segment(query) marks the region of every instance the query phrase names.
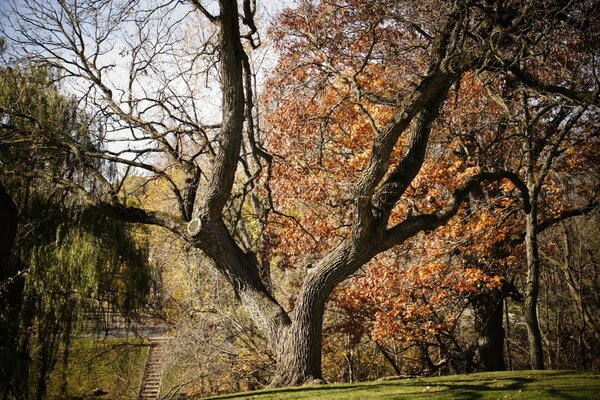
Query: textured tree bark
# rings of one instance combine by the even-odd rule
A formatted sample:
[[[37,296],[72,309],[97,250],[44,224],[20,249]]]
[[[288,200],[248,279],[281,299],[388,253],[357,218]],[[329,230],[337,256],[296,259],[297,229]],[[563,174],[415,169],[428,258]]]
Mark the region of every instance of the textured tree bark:
[[[221,14],[219,18],[220,32],[219,46],[221,54],[220,67],[222,98],[222,127],[218,137],[219,145],[209,180],[209,184],[201,202],[199,213],[203,218],[211,222],[221,221],[223,207],[230,196],[234,181],[238,163],[242,139],[245,100],[244,96],[242,62],[245,53],[240,40],[240,32],[236,0],[219,0]]]
[[[277,367],[271,386],[284,386],[323,382],[321,367],[322,329],[323,317],[326,303],[329,295],[336,285],[356,270],[370,258],[373,246],[368,247],[368,240],[359,252],[352,240],[346,240],[339,246],[325,257],[309,274],[305,280],[299,295],[291,317],[292,323],[285,331],[277,348]]]
[[[292,386],[306,384],[315,384],[324,383],[321,366],[322,329],[323,313],[317,311],[316,315],[312,315],[310,319],[302,319],[295,321],[283,331],[279,342],[276,348],[276,370],[269,386],[273,387]]]
[[[526,231],[525,240],[528,270],[527,277],[527,284],[525,296],[525,317],[528,333],[531,364],[532,369],[544,370],[543,348],[540,328],[537,313],[537,309],[539,289],[540,264],[537,237],[537,205],[535,200],[536,196],[532,193],[529,194],[532,199],[530,212],[526,216]]]
[[[474,326],[475,330],[478,334],[476,355],[479,360],[482,371],[501,371],[506,369],[503,353],[504,345],[503,313],[504,297],[500,290],[493,290],[476,295],[471,302],[473,306],[475,318]]]

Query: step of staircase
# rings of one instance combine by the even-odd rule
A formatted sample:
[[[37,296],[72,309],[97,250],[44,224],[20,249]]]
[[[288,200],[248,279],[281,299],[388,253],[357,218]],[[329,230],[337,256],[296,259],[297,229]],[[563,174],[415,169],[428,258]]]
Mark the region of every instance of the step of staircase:
[[[147,356],[144,368],[141,386],[139,391],[138,400],[155,400],[159,399],[163,373],[164,369],[164,364],[165,349],[168,343],[168,338],[156,338],[150,340],[150,347]]]

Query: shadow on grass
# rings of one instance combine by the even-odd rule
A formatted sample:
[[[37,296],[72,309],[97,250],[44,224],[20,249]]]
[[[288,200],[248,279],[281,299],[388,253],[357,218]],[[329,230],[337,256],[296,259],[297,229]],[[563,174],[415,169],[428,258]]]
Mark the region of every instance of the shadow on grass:
[[[276,389],[270,389],[249,393],[232,394],[218,397],[220,399],[256,398],[260,400],[262,396],[289,396],[293,396],[295,392],[299,398],[317,398],[342,399],[349,397],[360,398],[403,400],[416,399],[441,399],[472,400],[510,397],[511,393],[525,392],[537,392],[545,398],[559,398],[569,400],[589,398],[594,389],[587,386],[581,388],[568,388],[564,386],[566,382],[574,383],[573,378],[582,378],[581,371],[535,371],[520,371],[521,376],[516,376],[512,373],[486,373],[434,378],[419,378],[393,381],[315,386],[305,386]]]
[[[418,396],[422,397],[442,395],[451,393],[453,399],[462,400],[474,400],[484,398],[486,392],[492,392],[517,391],[526,388],[527,384],[533,382],[534,378],[522,378],[509,377],[505,378],[479,379],[465,382],[461,381],[445,380],[430,382],[419,379],[413,380],[383,382],[379,383],[352,384],[336,386],[316,386],[294,387],[261,391],[220,396],[219,399],[229,399],[257,397],[272,395],[283,395],[298,392],[298,393],[319,391],[325,393],[330,391],[332,395],[345,391],[357,392],[378,390],[380,398],[393,399],[411,399]],[[385,393],[387,389],[391,393]]]
[[[286,388],[268,390],[262,390],[249,393],[244,393],[219,396],[214,399],[233,399],[238,398],[259,397],[264,395],[283,394],[298,392],[321,391],[335,391],[346,390],[357,391],[370,388],[375,388],[383,386],[395,386],[398,384],[386,383],[380,384],[350,384],[346,386],[335,386],[331,385],[315,386],[301,386]]]
[[[431,382],[418,382],[405,384],[402,386],[415,386],[420,388],[426,385],[424,389],[418,392],[390,394],[384,397],[391,399],[410,399],[419,396],[439,396],[451,393],[452,399],[461,400],[475,400],[487,397],[485,393],[492,392],[512,392],[525,389],[528,384],[534,381],[534,379],[528,378],[520,378],[510,377],[512,378],[500,379],[496,378],[492,379],[478,379],[466,382],[458,382],[451,380],[446,380]]]
[[[588,391],[584,389],[572,388],[568,391],[563,390],[559,390],[552,388],[548,389],[544,389],[549,395],[552,399],[553,398],[564,400],[577,400],[585,398],[593,399],[592,398]],[[576,395],[576,393],[583,393],[580,395]],[[596,395],[600,396],[600,394]]]

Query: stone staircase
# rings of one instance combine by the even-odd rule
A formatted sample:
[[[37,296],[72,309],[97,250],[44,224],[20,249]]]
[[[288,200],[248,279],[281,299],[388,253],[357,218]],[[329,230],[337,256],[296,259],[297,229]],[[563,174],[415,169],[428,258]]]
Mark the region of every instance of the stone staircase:
[[[141,386],[138,397],[139,400],[154,400],[159,399],[164,367],[164,359],[168,342],[168,338],[152,338],[150,341],[150,346],[145,363]]]

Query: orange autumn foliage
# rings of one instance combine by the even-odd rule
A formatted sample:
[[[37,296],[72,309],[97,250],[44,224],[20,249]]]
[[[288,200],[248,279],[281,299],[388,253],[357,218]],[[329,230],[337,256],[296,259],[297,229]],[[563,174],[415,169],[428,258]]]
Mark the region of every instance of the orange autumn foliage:
[[[352,197],[352,185],[365,167],[377,131],[391,118],[395,100],[413,87],[424,67],[424,53],[413,51],[398,64],[395,51],[412,42],[418,47],[419,39],[393,24],[395,15],[388,16],[380,9],[369,10],[362,2],[349,0],[347,8],[338,9],[328,3],[320,4],[319,19],[312,20],[308,2],[296,10],[283,13],[271,33],[275,39],[286,36],[285,46],[279,47],[281,59],[264,101],[270,110],[267,120],[270,129],[265,144],[275,156],[271,186],[275,209],[280,213],[273,216],[268,231],[271,254],[276,256],[282,269],[308,265],[347,236],[352,218],[349,201]],[[507,179],[493,184],[481,184],[452,220],[432,233],[419,235],[403,244],[402,248],[386,252],[364,268],[364,276],[354,278],[332,295],[334,306],[344,311],[348,317],[347,330],[371,334],[377,340],[393,337],[425,341],[444,331],[450,332],[472,296],[483,291],[497,289],[502,279],[525,273],[525,257],[520,241],[524,220],[522,192]],[[521,94],[511,77],[471,72],[465,74],[445,104],[433,128],[426,157],[421,170],[393,211],[388,227],[400,222],[412,215],[435,212],[446,206],[456,188],[481,171],[507,170],[523,177],[522,114]],[[593,119],[579,121],[568,141],[560,145],[561,152],[542,190],[542,221],[573,207],[570,185],[577,181],[577,191],[583,198],[593,196],[589,182],[575,178],[567,186],[561,176],[573,177],[595,163],[600,153],[597,139],[588,140]],[[540,96],[526,105],[533,112],[541,112],[545,106],[551,110],[535,123],[540,152],[548,151],[559,130],[551,120],[561,107]],[[565,57],[565,48],[578,43],[552,45],[548,55],[551,66],[537,65],[532,71],[542,75],[559,65],[575,79],[583,73]],[[402,137],[392,156],[392,166],[403,153],[405,144]],[[363,62],[370,51],[380,55],[376,62]],[[435,17],[432,13],[423,24],[435,30]],[[374,36],[386,38],[375,44]],[[427,2],[423,2],[421,12],[427,8]]]

